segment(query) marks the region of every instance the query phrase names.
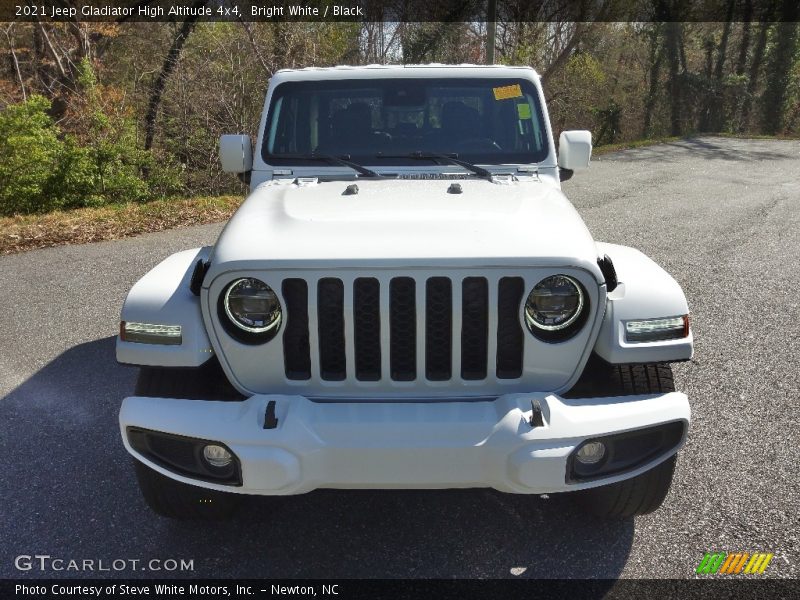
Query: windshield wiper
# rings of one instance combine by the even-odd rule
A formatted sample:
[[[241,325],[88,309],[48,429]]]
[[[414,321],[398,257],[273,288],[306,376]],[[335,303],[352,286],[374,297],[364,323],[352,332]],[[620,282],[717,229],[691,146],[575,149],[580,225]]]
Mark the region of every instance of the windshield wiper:
[[[308,154],[285,154],[275,155],[279,158],[323,161],[333,164],[336,164],[349,167],[353,169],[363,176],[378,178],[383,178],[383,176],[372,170],[357,163],[350,161],[350,154],[338,156],[313,152]]]
[[[458,154],[447,154],[428,152],[416,151],[407,154],[397,155],[386,155],[382,153],[377,153],[376,158],[394,159],[403,158],[418,160],[432,160],[434,161],[443,160],[462,167],[483,178],[491,180],[493,174],[488,170],[458,158]]]

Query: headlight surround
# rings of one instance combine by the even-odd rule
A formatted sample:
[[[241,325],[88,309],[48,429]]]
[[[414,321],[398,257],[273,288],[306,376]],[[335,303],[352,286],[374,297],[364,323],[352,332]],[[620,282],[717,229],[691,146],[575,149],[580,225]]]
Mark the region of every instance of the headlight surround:
[[[576,323],[584,313],[584,308],[587,303],[586,295],[580,284],[574,278],[561,274],[546,277],[534,286],[526,301],[524,310],[525,320],[529,330],[536,335],[542,332],[554,333],[566,330]]]
[[[248,277],[235,280],[230,283],[221,297],[220,306],[223,320],[229,333],[241,341],[248,343],[263,343],[273,338],[280,327],[282,320],[282,310],[277,294],[264,282],[255,278]]]

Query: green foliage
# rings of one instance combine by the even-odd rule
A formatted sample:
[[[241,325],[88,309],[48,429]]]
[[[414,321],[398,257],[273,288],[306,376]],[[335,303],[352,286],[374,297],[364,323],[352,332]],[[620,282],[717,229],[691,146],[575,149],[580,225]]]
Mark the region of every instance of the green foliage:
[[[81,152],[70,138],[61,139],[58,129],[49,115],[50,101],[40,96],[33,96],[26,102],[10,105],[0,113],[0,155],[4,157],[0,164],[0,214],[7,215],[44,212],[72,205],[85,189],[86,179]]]
[[[79,80],[84,87],[83,127],[80,138],[62,133],[50,115],[51,102],[40,96],[33,96],[25,102],[10,105],[0,112],[0,193],[0,215],[42,213],[54,210],[103,205],[112,202],[144,201],[177,193],[182,187],[180,173],[171,161],[160,159],[138,147],[135,123],[131,119],[107,114],[102,108],[93,72],[87,63],[82,65]]]

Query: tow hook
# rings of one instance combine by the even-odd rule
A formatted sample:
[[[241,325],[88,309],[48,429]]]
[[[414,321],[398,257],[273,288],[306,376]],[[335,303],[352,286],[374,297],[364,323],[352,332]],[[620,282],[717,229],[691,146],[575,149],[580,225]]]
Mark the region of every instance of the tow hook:
[[[274,400],[270,400],[267,405],[265,413],[265,416],[263,428],[266,429],[275,429],[278,424],[278,420],[275,413],[276,401]]]
[[[531,426],[531,428],[542,427],[544,424],[542,410],[540,402],[538,399],[532,399],[531,404],[532,414],[529,423]]]

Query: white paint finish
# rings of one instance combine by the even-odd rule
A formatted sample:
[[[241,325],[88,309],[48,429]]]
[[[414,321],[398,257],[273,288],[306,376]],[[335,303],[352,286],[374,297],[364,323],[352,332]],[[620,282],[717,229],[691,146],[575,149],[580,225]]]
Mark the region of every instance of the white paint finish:
[[[121,314],[121,320],[166,325],[181,325],[182,345],[165,345],[125,342],[117,338],[116,347],[117,360],[122,363],[171,367],[195,367],[201,365],[214,355],[202,318],[199,298],[190,292],[189,283],[197,260],[208,258],[210,247],[203,247],[173,254],[156,266],[136,283],[127,295]]]
[[[592,150],[592,145],[591,132],[584,130],[575,130],[571,131],[565,131],[560,134],[559,143],[558,166],[565,169],[574,170],[579,170],[588,168],[590,162]]]
[[[678,283],[656,263],[638,250],[628,247],[603,243],[597,243],[598,250],[601,255],[606,254],[613,260],[620,286],[607,296],[607,308],[594,350],[603,358],[612,363],[675,361],[690,359],[693,353],[693,338],[691,329],[688,338],[642,343],[626,343],[624,332],[626,321],[631,320],[678,316],[689,314],[689,308],[684,294]]]
[[[172,478],[203,487],[250,494],[301,494],[317,488],[422,488],[491,487],[505,492],[540,493],[570,491],[609,483],[637,475],[669,457],[661,456],[632,472],[583,484],[565,484],[567,457],[584,439],[677,421],[690,422],[690,410],[686,395],[675,393],[617,398],[567,400],[551,394],[508,394],[491,401],[426,403],[315,403],[301,396],[263,395],[235,403],[132,397],[125,399],[119,417],[125,446],[133,456]],[[244,487],[236,488],[197,481],[173,474],[141,457],[131,448],[124,434],[128,425],[224,443],[242,460]],[[531,398],[537,398],[544,408],[545,426],[533,429],[528,424]],[[263,430],[263,413],[269,400],[276,400],[277,429]]]
[[[485,266],[512,265],[578,266],[603,279],[596,262],[596,249],[590,233],[574,208],[559,190],[535,180],[498,185],[485,180],[461,180],[463,194],[447,194],[450,181],[434,180],[364,180],[358,182],[359,194],[342,196],[348,181],[328,182],[310,186],[271,182],[256,189],[228,223],[215,246],[206,286],[218,275],[233,269],[258,269],[267,261],[274,267],[322,267],[328,265],[334,269],[352,263],[391,266],[421,265],[426,266],[454,265]]]
[[[251,170],[253,165],[252,144],[249,136],[245,135],[221,135],[219,145],[219,157],[223,172],[238,173],[244,173]]]
[[[598,284],[593,274],[574,267],[548,268],[385,268],[365,266],[359,268],[343,267],[333,271],[314,269],[272,270],[245,270],[229,272],[214,279],[209,289],[203,291],[203,315],[213,346],[223,368],[234,385],[244,394],[265,393],[302,394],[314,397],[365,398],[493,396],[513,392],[546,391],[560,392],[569,388],[578,377],[591,351],[605,307],[605,287]],[[487,278],[490,288],[490,301],[497,296],[491,290],[502,277],[523,277],[525,290],[529,290],[542,279],[555,273],[564,273],[580,281],[587,292],[591,313],[586,326],[570,340],[556,344],[546,343],[529,334],[525,328],[521,303],[518,318],[523,331],[523,373],[519,379],[498,379],[495,375],[495,355],[488,354],[487,378],[479,381],[461,380],[459,363],[453,362],[453,377],[447,382],[433,382],[425,379],[424,356],[415,381],[394,381],[389,377],[388,290],[390,280],[395,277],[414,277],[419,295],[429,277],[444,276],[451,278],[454,290],[459,289],[464,278],[475,276]],[[352,288],[354,279],[361,277],[376,277],[381,286],[382,378],[380,382],[362,382],[350,377],[343,381],[327,381],[322,379],[319,372],[316,297],[318,279],[333,276],[340,278],[346,288]],[[309,327],[312,365],[311,378],[305,381],[291,381],[285,378],[282,339],[282,331],[269,343],[257,346],[243,344],[231,338],[221,325],[215,303],[208,300],[219,298],[228,284],[239,277],[257,277],[272,287],[278,295],[283,307],[287,305],[280,289],[284,278],[299,277],[307,280],[309,291]],[[346,346],[353,346],[352,328],[346,328]],[[460,345],[461,327],[453,329],[454,341]],[[496,317],[490,319],[491,336],[496,338]],[[424,315],[424,302],[418,294],[418,310]],[[495,341],[490,340],[490,351],[497,347]],[[460,300],[453,310],[460,313]],[[424,329],[418,329],[418,335],[424,336]],[[494,310],[494,306],[490,304],[490,316]]]

